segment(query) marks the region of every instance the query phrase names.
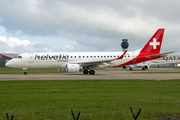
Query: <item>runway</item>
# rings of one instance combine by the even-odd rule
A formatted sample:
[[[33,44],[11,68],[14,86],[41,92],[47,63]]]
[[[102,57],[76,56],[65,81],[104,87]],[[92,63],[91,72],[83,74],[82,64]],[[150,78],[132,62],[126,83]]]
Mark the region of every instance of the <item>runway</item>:
[[[105,68],[107,69],[99,70],[95,70],[96,74],[94,75],[85,75],[81,72],[75,73],[57,73],[39,74],[32,74],[24,75],[22,70],[22,74],[0,74],[0,81],[17,80],[167,80],[180,79],[180,69],[174,68],[151,68],[145,71],[143,71],[139,68],[134,69],[133,71],[125,70],[121,68],[116,69],[112,68]],[[177,72],[175,73],[159,73],[161,72]],[[156,72],[158,73],[153,73]]]

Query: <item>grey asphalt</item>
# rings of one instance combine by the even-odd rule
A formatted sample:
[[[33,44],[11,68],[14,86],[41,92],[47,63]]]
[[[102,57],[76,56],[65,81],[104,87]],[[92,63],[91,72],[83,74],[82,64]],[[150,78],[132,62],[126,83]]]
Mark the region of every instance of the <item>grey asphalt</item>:
[[[75,73],[57,73],[39,74],[30,74],[26,75],[22,74],[0,74],[0,81],[17,80],[127,80],[131,79],[136,80],[167,80],[180,79],[180,74],[180,69],[174,68],[151,68],[145,71],[143,71],[139,68],[134,69],[133,71],[125,70],[121,68],[115,68],[117,69],[111,68],[105,68],[107,69],[99,70],[95,70],[96,74],[94,75],[85,75],[81,72]],[[164,72],[162,71],[169,72],[179,72],[179,73],[157,73],[160,72]],[[152,72],[158,72],[156,73],[150,73]],[[23,74],[23,71],[22,72]]]

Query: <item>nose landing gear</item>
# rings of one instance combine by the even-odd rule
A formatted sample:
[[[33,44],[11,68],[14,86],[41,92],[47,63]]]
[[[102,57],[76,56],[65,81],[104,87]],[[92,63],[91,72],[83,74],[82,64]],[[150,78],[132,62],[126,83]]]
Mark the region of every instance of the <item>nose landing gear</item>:
[[[23,68],[24,72],[25,70],[24,75],[27,75],[27,68]]]

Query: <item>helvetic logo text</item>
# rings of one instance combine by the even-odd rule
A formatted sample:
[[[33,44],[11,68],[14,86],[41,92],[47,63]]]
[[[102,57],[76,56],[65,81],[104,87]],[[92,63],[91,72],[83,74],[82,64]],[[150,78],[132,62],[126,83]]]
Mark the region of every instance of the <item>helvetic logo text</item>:
[[[69,55],[62,54],[56,55],[48,55],[50,54],[44,55],[37,55],[36,53],[35,58],[35,60],[57,60],[57,62],[67,62],[69,57]]]

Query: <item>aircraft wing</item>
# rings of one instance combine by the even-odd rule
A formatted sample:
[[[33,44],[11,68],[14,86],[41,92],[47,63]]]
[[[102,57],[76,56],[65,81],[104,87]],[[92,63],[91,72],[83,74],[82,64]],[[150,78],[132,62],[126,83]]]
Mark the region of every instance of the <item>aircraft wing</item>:
[[[123,59],[123,58],[125,55],[127,51],[127,49],[121,56],[115,59],[104,60],[90,61],[85,62],[87,61],[79,62],[79,61],[74,64],[77,64],[90,65],[100,65],[107,64],[111,64],[112,61],[116,60]]]
[[[86,66],[93,65],[94,66],[106,64],[112,64],[110,63],[114,60],[111,59],[110,60],[102,61],[93,61],[83,62],[79,62],[76,64],[82,64],[80,65]]]

